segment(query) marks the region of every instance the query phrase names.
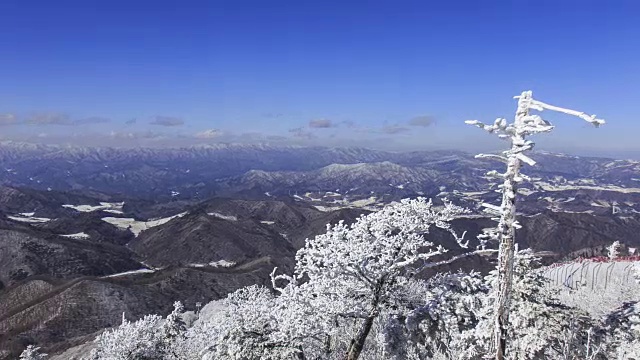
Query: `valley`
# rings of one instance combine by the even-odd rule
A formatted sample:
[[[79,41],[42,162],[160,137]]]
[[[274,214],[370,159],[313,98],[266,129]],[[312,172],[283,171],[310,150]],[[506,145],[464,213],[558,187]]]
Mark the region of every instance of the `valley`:
[[[293,270],[296,252],[307,239],[325,232],[327,224],[352,223],[359,217],[404,198],[428,197],[440,207],[446,200],[469,209],[469,213],[451,223],[473,243],[482,230],[495,225],[480,204],[498,202],[497,181],[483,175],[501,165],[460,152],[423,152],[395,153],[353,148],[291,147],[228,145],[174,149],[120,149],[46,146],[4,142],[0,146],[1,181],[0,194],[0,359],[12,359],[32,342],[54,354],[89,341],[106,328],[120,324],[122,316],[133,320],[152,313],[167,315],[177,299],[189,310],[251,284],[270,285],[269,275],[275,266],[284,274]],[[580,158],[559,154],[533,153],[539,164],[525,170],[532,180],[520,187],[518,245],[544,253],[543,261],[548,264],[569,259],[604,255],[609,244],[620,239],[623,252],[640,246],[640,162],[595,158]],[[486,273],[493,265],[493,259],[478,256],[445,268],[450,271],[475,269]],[[451,241],[447,233],[433,232],[430,240],[445,244]]]

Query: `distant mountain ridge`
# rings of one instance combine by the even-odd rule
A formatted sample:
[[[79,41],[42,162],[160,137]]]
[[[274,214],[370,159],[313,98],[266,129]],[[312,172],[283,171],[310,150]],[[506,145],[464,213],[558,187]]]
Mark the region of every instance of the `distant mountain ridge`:
[[[129,149],[39,145],[21,143],[1,142],[0,147],[0,183],[46,190],[93,192],[154,199],[185,198],[205,199],[215,195],[238,196],[245,194],[252,197],[265,192],[295,192],[347,190],[358,187],[361,194],[381,189],[365,189],[371,184],[395,187],[399,195],[438,194],[440,186],[461,191],[478,191],[486,188],[490,182],[482,178],[487,170],[500,169],[501,164],[475,158],[472,154],[456,151],[389,152],[359,148],[334,148],[231,144],[159,149],[151,148],[133,148]],[[634,161],[579,157],[545,153],[535,153],[531,156],[540,162],[540,166],[524,169],[531,175],[552,180],[558,176],[571,180],[583,178],[596,180],[596,185],[604,184],[631,187],[640,186],[640,162]]]

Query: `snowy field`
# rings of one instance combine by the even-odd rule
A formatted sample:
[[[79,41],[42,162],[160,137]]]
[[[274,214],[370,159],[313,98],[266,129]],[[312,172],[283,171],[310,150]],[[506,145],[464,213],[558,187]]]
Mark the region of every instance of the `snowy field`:
[[[619,261],[603,262],[583,261],[548,267],[542,270],[545,276],[550,279],[553,286],[560,290],[559,297],[562,302],[580,308],[597,317],[604,315],[627,301],[637,300],[640,293],[640,284],[634,278],[635,273],[640,267],[640,261]]]
[[[73,209],[79,212],[88,212],[103,211],[112,213],[117,214],[123,214],[123,210],[124,202],[117,202],[113,203],[107,202],[100,202],[100,205],[76,205],[66,204],[61,207]]]
[[[188,213],[184,212],[182,213],[168,217],[154,220],[146,221],[139,221],[132,218],[126,218],[106,217],[101,219],[104,221],[110,223],[121,229],[128,230],[132,232],[136,237],[143,231],[166,223],[177,217],[182,217]]]

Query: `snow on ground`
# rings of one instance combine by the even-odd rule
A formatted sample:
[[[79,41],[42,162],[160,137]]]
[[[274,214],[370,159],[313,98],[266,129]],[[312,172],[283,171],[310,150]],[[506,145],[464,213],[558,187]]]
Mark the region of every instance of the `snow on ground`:
[[[142,269],[134,270],[105,276],[101,277],[104,278],[109,278],[120,277],[134,274],[151,273],[155,272],[155,270],[153,270],[144,268]]]
[[[336,207],[318,206],[313,206],[318,210],[324,212],[329,212],[341,209],[343,207]]]
[[[236,216],[229,215],[225,215],[220,213],[214,212],[208,213],[209,216],[213,216],[223,220],[233,221],[237,221],[238,220]]]
[[[81,233],[69,234],[60,236],[74,239],[88,239],[90,236],[87,234],[83,232],[79,232]]]
[[[366,199],[357,200],[349,203],[350,207],[357,207],[362,208],[367,206],[376,204],[377,200],[378,199],[374,196],[373,196]]]
[[[322,201],[322,199],[313,197],[313,193],[309,192],[308,192],[304,194],[304,197],[311,201]]]
[[[633,270],[634,262],[625,261],[605,262],[597,262],[585,261],[580,263],[575,262],[553,267],[547,267],[542,270],[545,276],[551,280],[551,286],[560,290],[559,298],[563,303],[580,308],[595,316],[603,316],[627,301],[637,300],[640,293],[640,284],[635,281]],[[636,266],[640,266],[640,262],[635,261]]]
[[[9,215],[6,217],[12,220],[21,222],[30,223],[44,223],[49,221],[52,219],[48,218],[34,217],[33,216],[34,213],[20,213],[22,214],[12,215],[14,216]],[[25,215],[30,215],[28,216]]]
[[[536,191],[526,188],[518,188],[517,191],[520,195],[521,194],[525,196],[528,196],[532,194],[536,193]]]
[[[556,185],[543,181],[539,181],[534,183],[535,186],[540,189],[546,191],[553,191],[576,190],[585,190],[608,191],[612,191],[624,193],[640,193],[640,188],[625,188],[613,185],[609,185],[595,186],[575,184],[560,185]]]
[[[482,191],[464,192],[460,192],[454,191],[454,193],[459,193],[465,196],[470,197],[478,197],[492,192],[489,191]]]
[[[124,218],[108,217],[102,218],[102,220],[116,226],[118,228],[131,231],[136,237],[143,231],[151,228],[157,226],[162,225],[176,218],[181,217],[187,214],[187,211],[179,214],[172,216],[164,218],[147,221],[139,221],[132,218]]]
[[[554,209],[554,212],[572,213],[579,213],[590,214],[594,214],[594,212],[593,210],[579,211],[575,211],[561,210],[555,211]]]
[[[197,268],[208,267],[225,267],[225,268],[234,266],[236,263],[232,261],[222,260],[218,260],[220,261],[215,261],[204,264],[202,263],[197,263],[189,264],[188,266]]]
[[[100,211],[100,210],[112,213],[119,214],[123,214],[122,209],[124,205],[124,202],[114,203],[104,202],[100,202],[100,205],[74,205],[68,204],[62,205],[62,207],[69,208],[73,209],[80,212],[89,212]]]
[[[119,214],[121,215],[125,213],[121,210],[111,209],[106,209],[102,211],[115,214]]]
[[[230,267],[235,265],[237,263],[230,261],[224,260],[220,260],[216,262],[210,262],[209,265],[215,267]]]
[[[318,210],[324,212],[329,212],[347,208],[360,208],[373,211],[378,210],[374,206],[379,206],[383,204],[378,203],[378,199],[374,196],[369,197],[369,198],[350,201],[345,199],[345,200],[334,201],[335,206],[329,206],[313,205]]]

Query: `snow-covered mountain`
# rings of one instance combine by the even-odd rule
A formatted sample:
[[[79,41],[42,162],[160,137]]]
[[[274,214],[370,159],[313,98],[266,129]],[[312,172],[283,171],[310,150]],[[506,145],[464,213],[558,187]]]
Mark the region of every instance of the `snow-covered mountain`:
[[[471,238],[493,224],[478,208],[481,202],[498,203],[497,181],[484,176],[487,171],[502,166],[461,152],[427,152],[393,153],[354,148],[337,149],[248,145],[224,145],[178,149],[108,149],[1,143],[0,148],[0,182],[0,260],[0,349],[16,355],[26,342],[36,342],[56,351],[89,340],[95,331],[118,324],[124,311],[133,319],[149,313],[167,314],[176,298],[192,309],[196,303],[219,298],[242,286],[266,282],[273,267],[289,268],[304,239],[325,232],[327,223],[352,222],[360,215],[404,197],[434,197],[437,203],[445,197],[472,210],[471,215],[452,224]],[[630,247],[640,247],[640,221],[640,162],[572,157],[559,154],[533,153],[540,165],[523,171],[534,179],[520,189],[519,208],[522,227],[517,236],[521,245],[554,254],[545,261],[549,262],[566,257],[603,255],[605,246],[618,239]],[[466,268],[487,269],[487,260],[473,259],[463,264]],[[36,326],[43,318],[48,324],[45,330]],[[442,234],[434,233],[434,240],[446,241]]]
[[[410,196],[459,192],[458,197],[473,196],[467,193],[486,192],[497,185],[496,180],[485,177],[486,170],[500,169],[501,164],[474,158],[473,154],[451,151],[429,151],[397,153],[355,148],[337,148],[226,144],[185,148],[152,149],[146,148],[122,149],[50,146],[3,142],[0,146],[0,161],[3,167],[0,176],[1,183],[38,189],[115,194],[126,197],[157,199],[205,199],[215,195],[255,197],[263,195],[290,196],[311,193],[314,198],[322,197],[327,191],[352,196],[346,200],[354,201],[369,197],[372,192],[384,202]],[[540,164],[523,170],[536,180],[528,188],[532,191],[587,191],[640,192],[640,161],[577,157],[546,153],[535,153],[531,156]]]

